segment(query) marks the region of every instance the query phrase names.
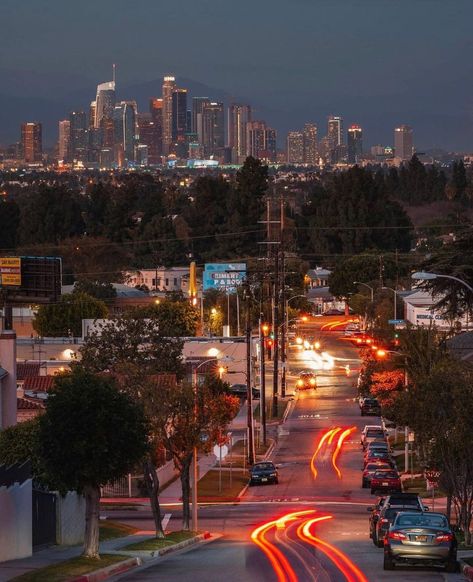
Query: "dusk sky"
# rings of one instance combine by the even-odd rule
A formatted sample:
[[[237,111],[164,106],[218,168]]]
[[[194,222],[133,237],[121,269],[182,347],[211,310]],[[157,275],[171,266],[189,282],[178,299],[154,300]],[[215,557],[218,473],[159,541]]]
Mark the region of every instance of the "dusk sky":
[[[308,121],[316,121],[324,134],[326,116],[331,113],[344,115],[347,124],[357,122],[366,127],[366,144],[392,141],[392,126],[399,123],[408,123],[414,126],[416,144],[422,147],[456,148],[473,151],[473,73],[471,24],[473,15],[473,3],[469,0],[243,0],[237,2],[208,0],[177,0],[167,3],[150,0],[85,0],[73,3],[55,0],[2,0],[2,33],[0,37],[0,142],[11,139],[12,123],[19,127],[24,110],[11,97],[19,97],[33,101],[36,95],[44,109],[32,110],[30,116],[51,115],[53,101],[57,104],[56,120],[75,107],[87,107],[85,102],[73,103],[75,90],[81,93],[90,86],[90,99],[94,96],[95,84],[111,77],[111,63],[117,62],[119,87],[155,80],[167,72],[202,83],[249,102],[282,132]],[[14,110],[7,113],[4,105],[11,102]]]

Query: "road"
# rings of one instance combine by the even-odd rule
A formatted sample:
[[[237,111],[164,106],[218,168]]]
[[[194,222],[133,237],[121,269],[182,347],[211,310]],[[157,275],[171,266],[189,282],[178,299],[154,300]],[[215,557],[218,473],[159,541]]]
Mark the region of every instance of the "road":
[[[368,490],[361,489],[362,454],[359,442],[360,429],[369,422],[361,418],[358,406],[354,401],[355,391],[353,384],[358,366],[357,351],[336,332],[321,332],[319,322],[305,325],[302,333],[318,336],[322,341],[323,362],[311,352],[290,349],[290,366],[293,373],[310,368],[318,368],[318,390],[298,394],[285,426],[285,435],[280,436],[272,458],[279,465],[280,484],[249,488],[241,503],[237,504],[203,506],[200,510],[200,528],[224,534],[221,539],[198,549],[169,557],[152,568],[126,576],[126,580],[135,581],[197,582],[288,581],[346,582],[423,581],[428,582],[465,580],[461,574],[446,574],[439,568],[397,568],[393,573],[382,570],[383,551],[374,546],[368,536],[368,506],[374,501]],[[148,511],[116,516],[142,528],[152,528]],[[329,435],[313,461],[321,437],[332,428],[339,428],[329,445]],[[266,523],[269,527],[252,541],[251,532]],[[340,439],[340,453],[334,464],[333,454]],[[172,520],[180,520],[179,509],[173,508]],[[291,520],[288,514],[301,511],[308,512]],[[287,515],[287,523],[268,524]],[[345,368],[348,364],[352,375],[347,376]]]

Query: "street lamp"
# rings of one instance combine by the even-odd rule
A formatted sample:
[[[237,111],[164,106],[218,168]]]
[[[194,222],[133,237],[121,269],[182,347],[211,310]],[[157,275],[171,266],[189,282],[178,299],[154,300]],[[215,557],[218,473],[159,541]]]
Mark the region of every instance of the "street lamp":
[[[371,301],[373,304],[374,298],[374,288],[371,286],[367,284],[362,282],[354,281],[353,284],[356,285],[361,285],[367,287],[369,290],[370,288],[371,297]]]
[[[397,318],[397,290],[396,290],[393,288],[385,286],[383,286],[382,289],[385,290],[389,290],[393,291],[394,295],[394,315],[393,319],[396,320]]]
[[[192,524],[194,531],[198,531],[198,495],[197,491],[198,487],[198,450],[195,445],[193,452],[193,476],[192,499]],[[194,408],[195,416],[197,416],[197,403],[198,381],[197,370],[204,365],[210,362],[215,362],[215,357],[201,362],[196,366],[193,367],[193,385],[195,397],[195,406]],[[225,356],[219,361],[225,363],[233,361],[233,358],[229,356]]]
[[[463,280],[459,278],[453,276],[441,274],[432,273],[428,272],[416,272],[411,275],[411,279],[424,281],[427,280],[433,280],[439,278],[445,278],[453,280],[461,284],[466,287],[469,291],[473,293],[473,287],[471,286]]]

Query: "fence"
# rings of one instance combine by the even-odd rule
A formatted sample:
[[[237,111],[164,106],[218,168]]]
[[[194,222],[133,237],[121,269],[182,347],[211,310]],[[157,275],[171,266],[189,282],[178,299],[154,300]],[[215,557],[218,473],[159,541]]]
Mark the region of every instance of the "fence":
[[[136,475],[128,474],[128,475],[107,484],[101,488],[102,497],[145,497],[148,495],[144,481],[143,475]],[[177,473],[173,461],[169,461],[157,469],[157,474],[161,489],[174,479]]]

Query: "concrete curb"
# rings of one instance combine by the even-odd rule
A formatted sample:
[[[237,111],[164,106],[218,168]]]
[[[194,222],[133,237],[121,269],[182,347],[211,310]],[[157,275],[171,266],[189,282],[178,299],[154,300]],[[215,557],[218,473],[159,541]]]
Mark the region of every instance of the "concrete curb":
[[[204,533],[189,539],[185,540],[167,548],[162,549],[157,552],[158,556],[163,556],[168,554],[182,549],[186,547],[194,545],[204,540],[208,540],[213,536],[208,532],[204,532]]]
[[[468,580],[473,581],[473,566],[471,566],[461,559],[459,559],[460,569],[461,572]]]
[[[276,445],[276,439],[274,439],[272,443],[268,449],[263,459],[264,461],[268,460],[271,455],[273,452]]]
[[[141,558],[133,557],[123,561],[81,576],[71,579],[71,582],[100,582],[117,575],[124,574],[142,564]]]
[[[249,484],[248,484],[243,487],[243,488],[237,496],[237,499],[241,499],[244,496],[248,489],[249,488]]]
[[[289,401],[286,407],[282,420],[282,424],[284,424],[287,420],[287,418],[290,412],[291,412],[294,405],[295,400],[293,399]]]

